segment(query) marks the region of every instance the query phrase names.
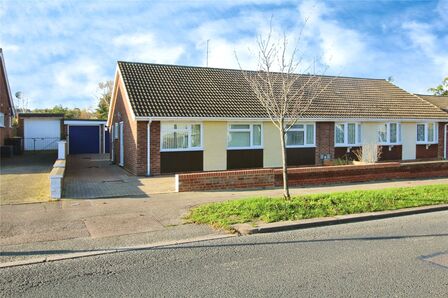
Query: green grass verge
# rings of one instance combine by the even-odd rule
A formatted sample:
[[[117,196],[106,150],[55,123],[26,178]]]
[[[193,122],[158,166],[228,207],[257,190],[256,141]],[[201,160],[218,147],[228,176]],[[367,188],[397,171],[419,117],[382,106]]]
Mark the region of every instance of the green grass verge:
[[[281,198],[255,198],[235,200],[202,205],[192,209],[185,219],[188,223],[208,224],[217,228],[231,230],[231,225],[239,223],[275,222],[280,221],[305,219],[357,213],[380,211],[448,203],[448,185],[433,185],[401,188],[393,188],[381,190],[357,191],[319,194],[296,196],[288,201]]]

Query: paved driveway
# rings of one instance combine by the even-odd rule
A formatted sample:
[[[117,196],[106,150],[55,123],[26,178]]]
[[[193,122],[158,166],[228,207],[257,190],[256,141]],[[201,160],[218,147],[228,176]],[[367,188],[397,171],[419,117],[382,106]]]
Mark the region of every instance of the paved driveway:
[[[124,197],[147,197],[152,194],[159,193],[174,192],[174,176],[150,177],[138,177],[130,174],[119,166],[112,164],[109,159],[109,155],[93,154],[84,154],[80,155],[68,155],[66,174],[64,184],[64,198],[81,198],[86,199],[101,198]]]
[[[8,158],[1,159],[0,182],[0,201],[2,205],[7,204],[14,204],[49,201],[49,174],[58,154],[54,151],[41,151],[39,152],[26,152],[22,155],[18,155]]]

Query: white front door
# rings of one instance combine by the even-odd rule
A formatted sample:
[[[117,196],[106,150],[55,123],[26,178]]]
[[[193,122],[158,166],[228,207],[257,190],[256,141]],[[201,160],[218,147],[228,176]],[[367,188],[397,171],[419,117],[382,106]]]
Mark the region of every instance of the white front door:
[[[119,149],[120,157],[119,164],[120,166],[124,166],[124,144],[123,127],[123,122],[120,122],[119,125],[119,143],[120,151]]]

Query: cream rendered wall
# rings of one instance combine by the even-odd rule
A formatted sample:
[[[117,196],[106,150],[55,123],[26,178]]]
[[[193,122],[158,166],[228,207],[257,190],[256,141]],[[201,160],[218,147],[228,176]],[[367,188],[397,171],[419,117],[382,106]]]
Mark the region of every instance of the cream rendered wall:
[[[361,122],[362,138],[362,149],[367,151],[370,150],[377,150],[377,149],[376,145],[373,149],[373,144],[378,144],[378,133],[380,126],[384,123],[364,122],[362,124]],[[376,156],[376,152],[372,152],[372,156]]]
[[[204,171],[227,170],[227,122],[203,122],[203,145],[204,149],[203,154],[203,167]]]
[[[417,124],[415,123],[401,123],[402,131],[402,159],[405,160],[412,160],[416,159],[416,151],[417,135],[416,130],[417,132]]]
[[[282,165],[281,151],[280,136],[278,128],[271,122],[263,122],[263,143],[264,141],[263,148],[264,148],[263,153],[263,164],[265,168],[272,167],[281,167]]]

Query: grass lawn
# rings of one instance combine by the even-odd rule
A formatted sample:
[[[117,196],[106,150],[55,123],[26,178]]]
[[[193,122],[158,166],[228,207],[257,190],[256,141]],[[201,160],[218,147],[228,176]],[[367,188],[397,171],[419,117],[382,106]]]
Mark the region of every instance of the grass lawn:
[[[193,208],[186,218],[187,222],[212,225],[216,228],[231,230],[231,225],[239,223],[252,223],[263,222],[267,223],[280,221],[295,220],[368,212],[380,211],[448,203],[448,185],[425,186],[398,188],[391,188],[382,190],[356,191],[307,195],[294,197],[289,201],[279,198],[253,198],[206,204]]]

